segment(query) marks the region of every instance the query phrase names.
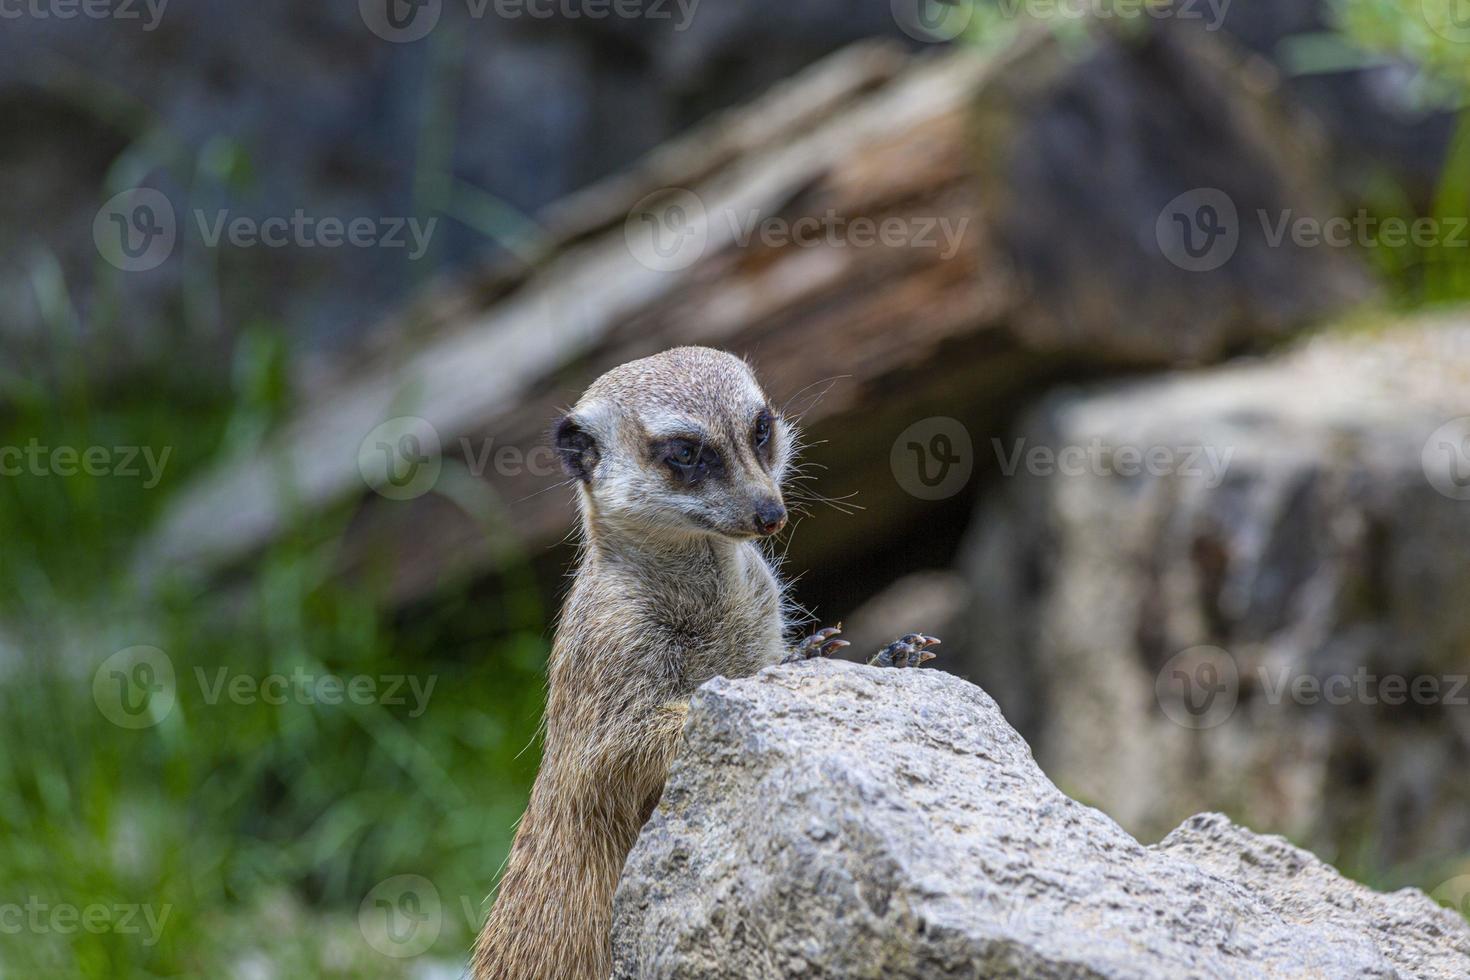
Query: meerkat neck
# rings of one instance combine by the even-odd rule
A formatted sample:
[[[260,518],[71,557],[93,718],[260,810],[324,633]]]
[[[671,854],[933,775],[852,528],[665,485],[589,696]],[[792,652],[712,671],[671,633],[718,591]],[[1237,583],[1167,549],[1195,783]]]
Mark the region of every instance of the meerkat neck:
[[[741,556],[752,547],[749,543],[715,535],[697,533],[681,534],[664,533],[657,536],[635,530],[603,526],[594,528],[589,526],[585,532],[586,549],[584,559],[603,564],[611,562],[631,565],[643,568],[654,568],[676,563],[711,563],[715,565],[725,565]]]

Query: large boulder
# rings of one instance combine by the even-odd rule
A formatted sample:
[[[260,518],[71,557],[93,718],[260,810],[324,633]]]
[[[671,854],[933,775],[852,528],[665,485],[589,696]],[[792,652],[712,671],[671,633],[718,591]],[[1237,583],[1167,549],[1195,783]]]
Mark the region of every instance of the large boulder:
[[[1143,847],[1105,815],[1066,797],[1039,771],[1027,746],[982,689],[936,670],[888,670],[824,661],[768,669],[752,679],[710,681],[694,698],[683,747],[662,800],[629,857],[614,906],[615,977],[1135,978],[1320,976],[1460,978],[1470,974],[1470,926],[1414,889],[1383,895],[1346,880],[1312,856],[1278,838],[1260,837],[1215,814],[1193,817],[1160,845]]]
[[[1154,840],[1193,811],[1216,808],[1304,843],[1329,860],[1375,874],[1437,867],[1470,849],[1470,786],[1463,769],[1470,739],[1470,460],[1470,325],[1442,317],[1410,327],[1325,335],[1282,357],[1049,397],[996,450],[1008,470],[981,511],[965,562],[973,590],[971,675],[988,688],[1031,743],[1048,774],[1070,793],[1102,807],[1135,834]]]

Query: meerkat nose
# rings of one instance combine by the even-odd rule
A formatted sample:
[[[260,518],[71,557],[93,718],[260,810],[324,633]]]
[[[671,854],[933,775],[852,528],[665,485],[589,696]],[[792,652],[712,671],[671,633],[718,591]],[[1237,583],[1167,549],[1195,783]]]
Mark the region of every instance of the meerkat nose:
[[[758,533],[764,536],[773,534],[780,530],[786,522],[787,516],[786,510],[780,501],[772,499],[758,503],[753,518],[753,526]]]

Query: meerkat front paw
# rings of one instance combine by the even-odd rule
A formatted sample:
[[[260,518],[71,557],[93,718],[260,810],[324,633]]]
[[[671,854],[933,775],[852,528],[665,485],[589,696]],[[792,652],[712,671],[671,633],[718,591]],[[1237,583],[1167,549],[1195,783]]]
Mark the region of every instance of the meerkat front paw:
[[[803,639],[786,654],[781,663],[789,663],[803,661],[821,657],[829,657],[837,651],[850,645],[847,641],[836,638],[843,628],[839,622],[835,627],[825,628]]]
[[[916,633],[910,633],[891,643],[867,662],[871,666],[902,668],[912,667],[916,668],[938,655],[926,648],[942,643],[938,638]]]

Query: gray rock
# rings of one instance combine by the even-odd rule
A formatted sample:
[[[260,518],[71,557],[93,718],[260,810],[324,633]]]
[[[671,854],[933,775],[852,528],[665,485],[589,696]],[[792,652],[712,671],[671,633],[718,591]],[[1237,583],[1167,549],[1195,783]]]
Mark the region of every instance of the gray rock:
[[[1262,829],[1284,833],[1333,862],[1396,878],[1407,865],[1422,874],[1470,849],[1470,791],[1461,762],[1470,750],[1470,608],[1463,602],[1470,579],[1470,420],[1470,326],[1439,319],[1370,335],[1326,335],[1279,358],[1137,383],[1058,393],[1030,414],[1004,449],[1017,463],[983,506],[964,562],[975,590],[972,677],[986,686],[1034,748],[1044,770],[1068,792],[1101,807],[1136,835],[1154,840],[1198,809],[1223,809]],[[1199,682],[1213,679],[1220,695],[1207,706]],[[1423,696],[1397,688],[1418,682]]]
[[[1343,879],[1316,859],[1279,839],[1259,837],[1214,814],[1194,817],[1159,846],[1143,847],[1104,814],[1065,797],[1037,768],[1026,745],[983,690],[944,672],[882,670],[829,661],[772,668],[749,680],[713,680],[696,695],[683,748],[661,803],[629,857],[614,907],[616,978],[916,977],[1462,977],[1470,974],[1470,926],[1416,890],[1383,895]]]

